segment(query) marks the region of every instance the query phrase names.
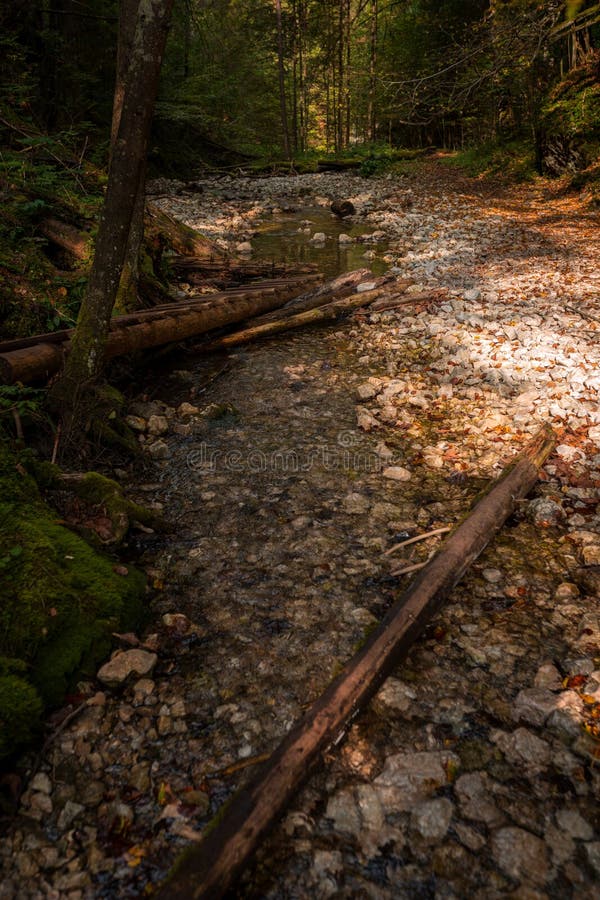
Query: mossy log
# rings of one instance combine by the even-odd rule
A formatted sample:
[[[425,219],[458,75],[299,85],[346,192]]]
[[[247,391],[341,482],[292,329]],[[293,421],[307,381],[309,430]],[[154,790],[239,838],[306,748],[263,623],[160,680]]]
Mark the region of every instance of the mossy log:
[[[537,481],[539,470],[554,447],[554,435],[550,427],[543,427],[518,459],[507,467],[468,516],[445,541],[438,552],[390,610],[380,625],[300,721],[289,733],[256,775],[231,800],[220,818],[201,841],[188,849],[176,865],[171,876],[155,894],[156,900],[217,900],[229,890],[263,839],[276,822],[326,750],[338,743],[349,724],[366,705],[385,679],[402,659],[447,598],[450,592],[515,509],[516,502],[527,495]]]
[[[215,242],[166,213],[153,203],[147,201],[145,217],[145,237],[147,242],[161,250],[168,247],[180,255],[205,259],[226,260],[227,254]]]
[[[316,276],[307,276],[300,280],[293,279],[282,282],[273,287],[264,287],[202,297],[179,304],[166,305],[161,308],[118,317],[112,320],[105,351],[105,358],[110,359],[130,353],[180,341],[237,323],[280,306],[297,293]],[[9,383],[21,382],[25,384],[49,378],[61,369],[65,356],[69,353],[73,329],[68,331],[8,342],[0,346],[0,382]]]
[[[64,486],[73,491],[86,504],[90,511],[88,519],[78,528],[86,538],[105,546],[115,546],[120,544],[131,527],[137,523],[149,528],[165,530],[166,526],[164,519],[152,511],[126,498],[120,485],[112,479],[95,472],[85,473],[61,473],[58,479],[59,486]],[[98,516],[93,514],[99,512],[103,515],[98,528]]]

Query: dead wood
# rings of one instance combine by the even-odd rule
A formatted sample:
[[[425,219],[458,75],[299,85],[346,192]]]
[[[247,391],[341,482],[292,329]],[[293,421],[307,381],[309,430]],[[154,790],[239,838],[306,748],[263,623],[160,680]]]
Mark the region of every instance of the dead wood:
[[[78,260],[84,261],[90,259],[93,246],[91,236],[81,231],[74,226],[54,218],[48,218],[41,221],[38,226],[40,233],[53,244],[66,251]]]
[[[302,279],[293,279],[270,285],[197,298],[193,300],[113,318],[108,336],[105,355],[107,359],[134,352],[176,342],[237,323],[280,306],[306,286],[316,276],[307,276]],[[73,330],[0,344],[0,382],[11,383],[18,381],[25,383],[48,378],[59,370],[69,352]]]
[[[526,496],[537,480],[539,471],[554,446],[554,435],[550,426],[544,426],[516,460],[508,465],[467,517],[453,532],[388,613],[381,624],[274,752],[268,761],[233,798],[220,818],[201,841],[187,850],[156,895],[158,900],[216,900],[231,888],[250,858],[327,749],[338,743],[344,732],[419,636],[428,622],[438,611],[450,592],[514,510],[516,501]]]
[[[145,231],[146,240],[158,248],[169,247],[182,256],[188,256],[207,259],[225,259],[227,255],[216,243],[192,228],[177,220],[152,203],[146,202]]]
[[[381,288],[356,294],[348,298],[329,303],[316,309],[311,309],[304,312],[286,316],[282,318],[224,336],[203,346],[203,349],[211,351],[225,349],[257,339],[301,327],[305,327],[325,321],[334,321],[346,315],[354,310],[368,305],[381,295]]]

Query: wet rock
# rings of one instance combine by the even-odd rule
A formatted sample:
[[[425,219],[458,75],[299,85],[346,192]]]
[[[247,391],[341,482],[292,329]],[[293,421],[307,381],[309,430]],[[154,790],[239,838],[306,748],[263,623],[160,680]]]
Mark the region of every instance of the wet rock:
[[[419,805],[411,814],[411,825],[424,839],[435,842],[443,839],[448,831],[454,810],[451,801],[445,798],[438,798]]]
[[[315,232],[310,239],[310,242],[316,244],[324,244],[326,240],[326,235],[322,232]]]
[[[385,716],[389,710],[395,710],[399,712],[406,713],[413,706],[417,696],[416,692],[408,685],[396,678],[389,677],[377,694],[373,701],[373,706],[376,711]]]
[[[116,687],[122,684],[130,677],[135,676],[142,677],[150,675],[154,668],[158,659],[156,654],[140,649],[134,649],[118,653],[109,661],[103,665],[97,674],[98,679],[109,687]]]
[[[590,841],[594,836],[594,829],[580,814],[576,809],[560,809],[556,815],[556,820],[560,829],[570,835],[572,838],[586,841]]]
[[[153,436],[159,436],[165,434],[168,430],[169,426],[167,418],[162,415],[153,415],[148,419],[147,426],[148,433]]]
[[[399,466],[394,466],[392,467],[388,467],[383,470],[383,476],[390,479],[403,482],[410,481],[412,477],[411,472],[406,468]]]
[[[537,775],[550,764],[551,754],[549,745],[537,737],[530,731],[524,728],[520,728],[512,733],[496,732],[492,734],[492,739],[504,754],[515,766],[531,775]]]
[[[151,457],[156,460],[165,460],[171,458],[171,451],[168,445],[164,441],[160,440],[154,442],[148,446],[148,451]]]
[[[459,776],[455,786],[455,792],[458,799],[461,812],[463,816],[476,822],[483,822],[489,827],[499,826],[504,820],[504,816],[492,799],[492,792],[493,782],[486,773],[477,772]]]
[[[453,753],[432,751],[409,754],[398,754],[387,758],[383,770],[373,783],[383,806],[401,811],[410,811],[418,801],[428,799],[434,792],[448,783],[448,767],[458,768],[459,758]]]
[[[60,831],[65,831],[69,829],[78,816],[79,816],[85,811],[85,807],[81,804],[68,800],[65,804],[58,818],[57,825]]]
[[[556,699],[554,694],[550,690],[539,688],[532,688],[520,691],[515,701],[514,716],[517,721],[521,720],[536,726],[542,726],[545,722],[548,716],[553,712],[556,707]]]
[[[557,588],[554,595],[556,600],[561,601],[566,601],[576,599],[580,593],[577,585],[569,582],[562,582]]]
[[[364,515],[370,509],[370,502],[365,496],[358,493],[350,493],[342,501],[343,508],[346,513],[353,515]]]
[[[583,591],[591,595],[600,596],[600,566],[591,566],[586,568],[581,567],[576,570],[574,574],[577,583]]]
[[[350,244],[354,243],[354,239],[349,235],[344,233],[340,233],[338,237],[338,243],[343,244]]]
[[[48,775],[44,772],[38,772],[32,779],[29,785],[29,790],[33,792],[39,792],[50,795],[52,791],[52,783]]]
[[[343,218],[354,215],[356,211],[353,203],[348,200],[334,200],[331,204],[330,208],[333,213],[339,217]]]
[[[512,827],[505,827],[495,832],[492,836],[492,854],[495,861],[504,873],[518,882],[532,882],[537,885],[545,882],[549,874],[549,866],[546,846],[542,840],[524,829]]]
[[[244,254],[251,254],[253,249],[251,243],[247,241],[236,243],[235,249],[237,253]]]
[[[589,863],[596,873],[600,876],[600,841],[595,841],[597,842],[588,843],[585,848]]]
[[[553,663],[546,663],[539,667],[534,680],[534,687],[552,691],[559,691],[562,687],[562,678],[560,673]]]

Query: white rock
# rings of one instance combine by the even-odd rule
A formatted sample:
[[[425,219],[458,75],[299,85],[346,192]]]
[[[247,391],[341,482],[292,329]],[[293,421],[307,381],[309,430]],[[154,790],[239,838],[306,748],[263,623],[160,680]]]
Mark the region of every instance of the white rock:
[[[388,467],[383,470],[383,476],[390,479],[405,482],[410,481],[412,476],[410,471],[403,467],[399,466],[391,466],[393,467]]]
[[[338,242],[341,244],[350,244],[354,242],[353,238],[349,235],[344,233],[341,233],[338,237]]]
[[[360,293],[370,291],[376,289],[376,283],[372,281],[370,282],[363,282],[356,286],[356,293]]]
[[[148,451],[154,460],[161,460],[170,458],[171,452],[167,444],[161,440],[157,440],[148,447]]]
[[[141,678],[150,675],[154,668],[158,659],[156,654],[140,649],[133,649],[118,653],[110,660],[101,667],[97,674],[98,680],[110,687],[115,687],[125,682],[130,676],[135,675]]]
[[[321,232],[317,232],[311,237],[310,242],[318,244],[325,243],[326,239],[326,235]]]
[[[252,253],[252,246],[250,242],[242,242],[237,244],[235,249],[238,253],[247,254]]]
[[[147,426],[149,434],[156,436],[165,434],[168,430],[168,422],[166,417],[161,415],[151,415],[148,420]]]

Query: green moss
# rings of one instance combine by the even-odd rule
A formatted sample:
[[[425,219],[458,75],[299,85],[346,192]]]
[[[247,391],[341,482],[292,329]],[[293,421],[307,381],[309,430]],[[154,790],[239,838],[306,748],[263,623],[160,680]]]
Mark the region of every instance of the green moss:
[[[145,583],[143,576],[130,568],[126,576],[115,574],[113,561],[95,551],[80,537],[61,525],[56,514],[43,502],[34,481],[22,467],[16,468],[15,457],[0,443],[0,595],[4,599],[0,608],[0,673],[4,687],[0,695],[0,721],[3,725],[0,757],[15,749],[35,728],[43,707],[60,704],[69,685],[83,665],[89,670],[108,648],[111,632],[118,629],[131,629],[142,618]],[[27,711],[27,729],[16,714],[20,697]]]
[[[39,722],[42,709],[42,702],[35,688],[21,677],[14,675],[0,676],[0,759],[6,756],[14,749],[15,745],[24,743],[31,739]]]

